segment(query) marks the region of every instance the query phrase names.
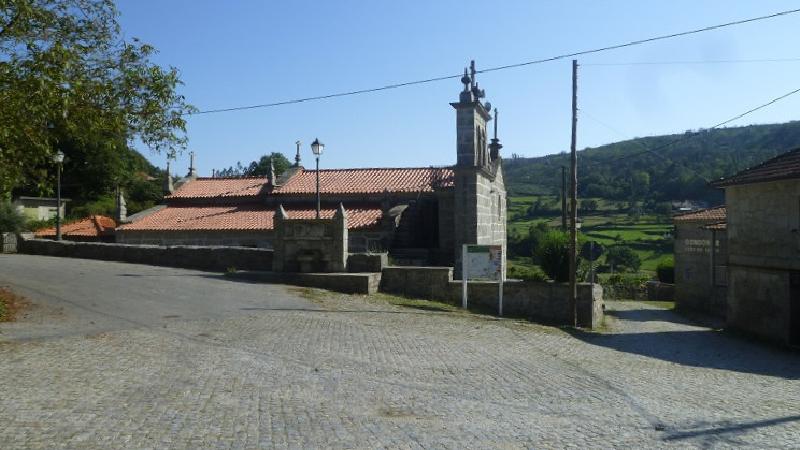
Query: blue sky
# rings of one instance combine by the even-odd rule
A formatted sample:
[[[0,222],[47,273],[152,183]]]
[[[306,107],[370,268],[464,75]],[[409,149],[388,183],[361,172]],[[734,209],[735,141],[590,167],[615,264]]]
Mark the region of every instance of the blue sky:
[[[799,7],[798,1],[601,1],[372,1],[118,0],[124,35],[137,37],[159,48],[158,63],[178,67],[185,85],[180,90],[200,110],[264,103],[386,85],[406,81],[459,73],[474,58],[479,69],[615,44]],[[755,63],[592,66],[601,63],[800,58],[796,45],[800,14],[579,58],[579,149],[639,136],[678,132],[712,125],[799,87],[800,61]],[[316,136],[326,144],[321,167],[404,167],[454,164],[455,157],[455,115],[448,102],[456,101],[461,85],[457,79],[369,94],[265,109],[194,116],[188,119],[189,148],[196,152],[200,175],[210,175],[213,169],[251,161],[266,153],[280,150],[292,159],[296,139],[303,141],[303,165],[314,166],[308,145]],[[492,104],[500,110],[499,131],[504,154],[536,156],[568,150],[570,134],[570,60],[478,75],[478,81]],[[800,93],[734,124],[769,123],[799,119]],[[165,157],[142,150],[154,164],[164,167]],[[177,171],[185,171],[188,155],[178,156]]]

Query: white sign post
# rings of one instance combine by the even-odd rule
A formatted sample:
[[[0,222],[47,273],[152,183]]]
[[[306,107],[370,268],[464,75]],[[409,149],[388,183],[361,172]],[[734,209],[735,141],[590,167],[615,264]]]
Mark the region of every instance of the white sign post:
[[[503,314],[503,284],[504,280],[503,271],[503,251],[501,245],[474,245],[464,244],[462,250],[462,306],[465,310],[468,305],[468,280],[498,281],[498,312],[501,317]]]

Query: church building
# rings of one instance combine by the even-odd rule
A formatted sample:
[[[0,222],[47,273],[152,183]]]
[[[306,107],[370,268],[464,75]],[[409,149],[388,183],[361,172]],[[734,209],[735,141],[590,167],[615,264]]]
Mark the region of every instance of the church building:
[[[456,112],[456,165],[445,167],[328,169],[319,171],[321,218],[331,218],[341,203],[348,216],[348,248],[350,252],[388,252],[395,262],[401,264],[459,266],[462,244],[506,245],[506,197],[495,112],[494,137],[488,140],[487,126],[492,119],[490,104],[482,101],[485,96],[475,79],[476,72],[473,61],[462,77],[463,88],[457,102],[451,103]],[[198,178],[192,158],[189,174],[173,186],[171,177],[166,180],[164,204],[142,213],[128,217],[128,222],[116,229],[116,241],[122,243],[170,245],[227,245],[272,248],[275,212],[282,206],[290,218],[313,219],[316,214],[316,171],[303,168],[298,152],[295,165],[279,176],[272,174],[256,178]]]

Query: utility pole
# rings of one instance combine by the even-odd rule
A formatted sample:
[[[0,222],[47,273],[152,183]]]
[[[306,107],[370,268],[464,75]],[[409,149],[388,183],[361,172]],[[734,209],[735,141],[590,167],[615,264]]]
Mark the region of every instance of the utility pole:
[[[577,73],[578,65],[577,60],[573,60],[572,69],[572,122],[571,145],[571,171],[570,204],[570,232],[569,255],[569,277],[573,326],[577,326],[577,215],[577,161],[576,144],[577,122]]]
[[[566,166],[562,166],[561,169],[562,180],[561,181],[561,225],[563,231],[567,231],[567,218],[568,214],[567,209],[567,179]]]

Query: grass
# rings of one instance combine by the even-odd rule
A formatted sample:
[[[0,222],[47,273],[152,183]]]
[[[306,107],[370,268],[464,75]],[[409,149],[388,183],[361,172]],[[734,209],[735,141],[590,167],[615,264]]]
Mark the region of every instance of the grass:
[[[667,310],[674,310],[675,308],[675,302],[673,301],[643,301],[648,305],[654,306],[656,307]]]
[[[22,297],[15,294],[6,287],[0,287],[0,322],[7,322],[14,321],[18,312],[26,303]]]
[[[333,294],[329,291],[321,289],[305,287],[290,287],[289,291],[301,297],[314,301],[321,301],[329,298]]]
[[[451,312],[461,312],[461,309],[451,304],[438,301],[408,298],[378,293],[371,296],[374,300],[384,301],[392,305],[428,311]]]

